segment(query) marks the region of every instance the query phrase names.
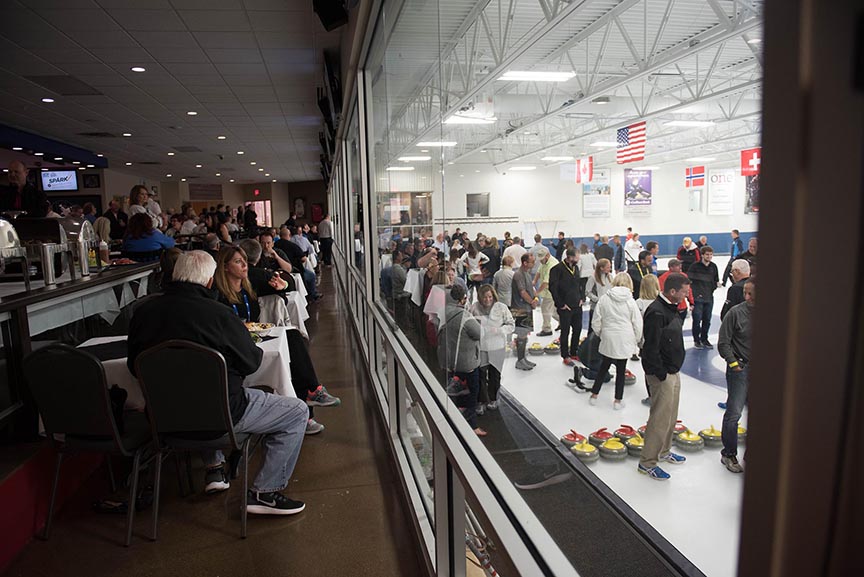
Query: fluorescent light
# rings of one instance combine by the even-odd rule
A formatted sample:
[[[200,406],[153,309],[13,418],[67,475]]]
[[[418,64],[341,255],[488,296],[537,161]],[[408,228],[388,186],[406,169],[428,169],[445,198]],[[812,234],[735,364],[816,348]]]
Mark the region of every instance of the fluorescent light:
[[[273,179],[272,182],[275,183],[278,181],[275,179]]]
[[[21,147],[13,147],[12,150],[15,151],[21,151],[24,149]]]
[[[262,172],[265,170],[262,168],[258,168],[259,173],[260,172]]]
[[[37,156],[42,156],[45,154],[41,152],[35,152],[34,155]]]
[[[693,158],[689,158],[685,159],[685,161],[690,162],[709,162],[714,161],[717,159],[713,157],[691,157]]]
[[[61,161],[64,159],[61,157],[55,157],[54,160],[57,161]]]
[[[242,155],[246,153],[243,151],[237,151],[237,152],[238,155]]]
[[[85,170],[85,167],[78,167],[78,170]]]
[[[605,141],[598,141],[590,144],[589,146],[601,148],[610,147],[617,147],[617,142]]]
[[[53,103],[56,101],[52,98],[49,98],[45,97],[47,98],[43,98],[40,100],[44,103]]]
[[[427,141],[423,142],[419,142],[416,146],[421,147],[452,147],[457,145],[457,142],[453,141]]]
[[[536,170],[536,166],[514,166],[509,168],[509,170],[514,171],[531,171]]]
[[[556,162],[560,162],[574,160],[574,156],[547,156],[540,159],[543,161]]]
[[[711,126],[715,123],[712,121],[686,120],[673,120],[675,121],[666,122],[664,126],[683,127],[702,127]]]
[[[123,133],[122,136],[125,137],[130,137],[133,135],[130,133]]]
[[[176,154],[173,152],[168,152],[167,155],[169,156],[173,156]]]
[[[131,68],[131,71],[138,73],[142,73],[146,71],[147,70],[143,67],[136,66]]]
[[[81,163],[78,161],[72,161],[72,164],[74,165],[78,165]]]
[[[195,111],[187,111],[187,113],[186,114],[190,116],[196,116],[198,113]]]
[[[429,151],[424,149],[425,150],[421,150],[421,152],[426,153],[430,152]]]
[[[465,116],[453,115],[445,120],[443,124],[493,124],[498,118],[482,118]]]
[[[220,135],[216,137],[218,138],[216,139],[221,140],[225,140],[227,137],[223,135]]]
[[[97,154],[97,157],[104,157],[104,155],[102,154]]]
[[[565,82],[576,76],[575,72],[570,71],[560,72],[532,71],[508,71],[498,79],[504,81],[524,81],[547,82]]]
[[[94,165],[93,164],[89,164],[85,167],[90,168],[94,168]]]
[[[232,183],[236,181],[234,179],[230,179],[230,180],[228,181]]]
[[[416,167],[410,166],[390,166],[392,167],[388,167],[384,170],[389,171],[414,171]]]
[[[270,174],[270,173],[264,173],[266,174],[263,176],[268,177],[272,176]]]
[[[132,162],[126,162],[125,165],[128,166],[132,166]]]
[[[431,160],[431,156],[404,156],[397,159],[402,162],[427,161]]]
[[[186,182],[187,179],[185,178],[181,178],[181,182]]]
[[[592,103],[599,105],[605,105],[610,103],[610,98],[607,96],[602,96],[592,99]]]

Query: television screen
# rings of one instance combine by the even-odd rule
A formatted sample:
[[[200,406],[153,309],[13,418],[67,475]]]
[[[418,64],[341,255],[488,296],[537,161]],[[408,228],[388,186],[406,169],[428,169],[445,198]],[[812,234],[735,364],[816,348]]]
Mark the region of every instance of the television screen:
[[[47,192],[50,191],[59,191],[78,190],[77,172],[73,170],[69,171],[41,171],[42,189]]]

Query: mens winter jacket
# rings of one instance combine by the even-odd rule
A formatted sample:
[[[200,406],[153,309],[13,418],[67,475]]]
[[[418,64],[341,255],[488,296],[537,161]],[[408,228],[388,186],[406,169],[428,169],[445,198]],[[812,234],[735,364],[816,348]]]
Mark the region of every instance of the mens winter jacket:
[[[613,248],[608,244],[601,244],[596,247],[594,251],[594,255],[598,261],[603,258],[608,259],[612,263],[615,258],[615,252]]]
[[[751,355],[752,316],[754,307],[748,303],[744,302],[732,307],[724,319],[721,326],[718,341],[718,352],[728,364],[738,361],[745,364],[749,362]]]
[[[480,356],[481,324],[464,307],[454,302],[448,297],[448,302],[445,309],[445,321],[441,326],[438,337],[438,354],[443,369],[461,373],[469,373],[480,366]]]
[[[677,254],[677,258],[682,264],[682,272],[687,273],[690,267],[701,259],[701,255],[696,244],[691,242],[690,246],[686,248],[682,245],[678,250]]]
[[[643,325],[642,317],[630,290],[626,287],[612,287],[599,301],[595,309],[592,324],[593,331],[600,337],[600,345],[599,350],[602,355],[612,359],[626,359],[638,351],[638,343],[642,335]]]
[[[566,305],[574,310],[581,306],[579,302],[584,302],[585,296],[582,289],[579,265],[577,265],[571,268],[566,262],[561,262],[551,269],[549,276],[549,289],[555,304],[556,309],[561,309]]]
[[[677,310],[677,305],[667,302],[661,294],[645,311],[643,331],[642,364],[645,373],[657,377],[660,381],[664,380],[668,374],[674,374],[679,372],[685,358],[685,352],[683,340],[682,322]]]
[[[713,292],[717,288],[719,280],[719,274],[718,269],[715,263],[711,262],[707,265],[700,261],[693,264],[690,268],[687,274],[691,282],[691,287],[695,300],[704,302],[713,301]]]

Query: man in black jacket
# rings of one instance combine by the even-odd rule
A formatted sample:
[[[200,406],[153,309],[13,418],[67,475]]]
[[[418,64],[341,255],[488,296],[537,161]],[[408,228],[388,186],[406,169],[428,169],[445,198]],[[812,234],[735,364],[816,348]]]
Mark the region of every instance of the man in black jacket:
[[[730,273],[733,283],[727,290],[726,298],[720,314],[721,322],[729,311],[738,304],[745,302],[744,291],[744,286],[751,276],[749,263],[743,259],[739,259],[731,262]]]
[[[120,240],[124,238],[129,218],[127,214],[120,209],[120,203],[116,200],[111,200],[109,203],[109,209],[102,215],[110,221],[110,236],[112,240]]]
[[[633,287],[633,293],[634,299],[638,299],[640,292],[642,279],[647,276],[652,274],[653,255],[645,249],[639,253],[637,262],[633,263],[629,266],[628,273],[632,279]]]
[[[582,287],[578,264],[579,254],[575,248],[568,248],[566,252],[566,259],[550,270],[549,286],[559,318],[561,331],[560,342],[560,353],[563,359],[563,363],[568,366],[573,366],[578,356],[579,342],[583,320],[583,305],[585,298]],[[572,339],[570,335],[572,328]]]
[[[612,264],[615,259],[615,252],[613,248],[608,244],[608,236],[601,236],[601,243],[595,248],[594,253],[595,256],[598,261],[603,258],[608,259]]]
[[[713,311],[714,298],[713,293],[719,285],[719,272],[717,266],[712,261],[714,251],[712,247],[705,245],[699,249],[701,260],[692,264],[688,270],[687,274],[692,284],[694,300],[692,330],[695,348],[700,349],[704,348],[713,349],[713,345],[708,341],[708,337]]]
[[[671,476],[658,466],[658,461],[674,464],[681,464],[686,461],[685,457],[671,452],[672,436],[677,419],[680,389],[680,379],[679,372],[685,357],[682,323],[677,311],[679,303],[689,294],[690,282],[684,274],[672,273],[665,279],[664,290],[645,311],[643,331],[642,363],[651,397],[650,413],[644,437],[645,441],[637,471],[657,480],[667,480]]]
[[[275,395],[243,387],[243,379],[260,368],[263,353],[254,343],[240,318],[215,300],[215,295],[210,289],[217,263],[204,251],[192,251],[179,256],[174,267],[173,280],[165,289],[165,294],[140,305],[136,310],[130,324],[127,365],[134,375],[136,358],[150,347],[172,339],[188,340],[211,348],[223,354],[227,366],[229,405],[235,431],[263,435],[264,456],[261,468],[247,496],[247,509],[250,513],[284,515],[299,513],[306,507],[302,502],[291,500],[280,492],[286,487],[298,459],[308,417],[308,409],[305,402],[295,398]],[[229,485],[225,471],[223,455],[218,451],[204,455],[206,467],[206,492],[211,493],[227,490]],[[185,408],[194,412],[194,406]]]
[[[626,261],[624,251],[624,247],[620,239],[619,235],[613,235],[613,242],[614,255],[612,263],[614,272],[623,272],[627,270]]]
[[[29,170],[23,163],[14,159],[8,166],[9,185],[0,198],[0,209],[14,211],[26,211],[28,217],[45,217],[47,213],[46,203],[48,199],[46,194],[28,181]]]

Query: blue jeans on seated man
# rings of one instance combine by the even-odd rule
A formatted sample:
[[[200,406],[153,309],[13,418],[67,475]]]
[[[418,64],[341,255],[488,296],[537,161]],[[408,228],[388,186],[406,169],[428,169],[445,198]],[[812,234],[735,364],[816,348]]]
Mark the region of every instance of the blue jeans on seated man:
[[[296,465],[304,438],[308,416],[308,408],[304,400],[267,393],[256,389],[244,389],[249,403],[242,417],[234,426],[235,432],[258,434],[264,435],[261,444],[263,448],[263,461],[260,471],[250,486],[252,490],[264,493],[280,491],[286,487]],[[202,453],[203,462],[208,468],[216,467],[225,462],[224,454],[220,451]]]
[[[311,271],[305,268],[304,267],[302,274],[304,284],[306,287],[308,295],[312,298],[316,298],[318,293],[316,287],[316,275]]]
[[[748,394],[749,369],[745,364],[740,371],[727,367],[726,371],[727,389],[727,397],[726,410],[723,417],[721,436],[723,444],[722,455],[727,456],[737,456],[737,450],[738,438],[737,429]]]
[[[693,320],[692,330],[694,342],[703,343],[708,341],[708,336],[713,310],[713,299],[708,301],[700,300],[696,300],[694,306],[692,314]]]

